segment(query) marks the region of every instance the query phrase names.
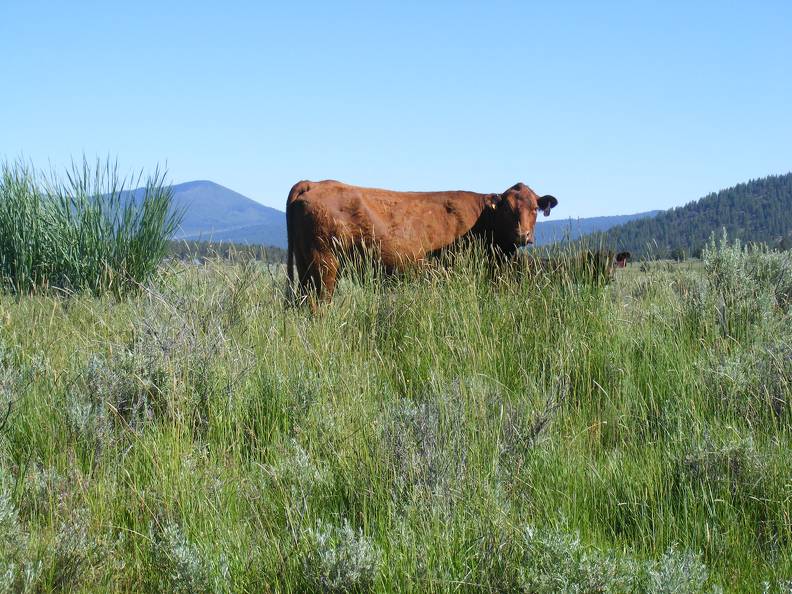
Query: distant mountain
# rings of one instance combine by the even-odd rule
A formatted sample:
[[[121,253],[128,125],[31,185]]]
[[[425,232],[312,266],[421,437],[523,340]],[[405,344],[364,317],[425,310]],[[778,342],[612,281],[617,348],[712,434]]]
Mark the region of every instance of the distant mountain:
[[[627,215],[605,216],[585,218],[544,221],[537,222],[535,233],[535,245],[540,246],[564,240],[574,240],[586,235],[597,232],[605,231],[613,227],[635,220],[654,217],[662,211],[655,210]]]
[[[634,257],[641,256],[661,258],[698,255],[712,233],[719,234],[724,227],[730,238],[748,242],[764,243],[774,246],[782,245],[792,232],[792,172],[785,175],[776,175],[750,181],[712,194],[693,202],[661,213],[653,217],[630,222],[590,236],[592,240],[630,251]]]
[[[285,248],[287,244],[284,212],[263,205],[241,194],[213,182],[202,180],[177,184],[172,186],[175,207],[185,211],[184,219],[174,239],[217,241],[267,245]],[[143,189],[133,190],[135,198],[140,199],[143,194]]]

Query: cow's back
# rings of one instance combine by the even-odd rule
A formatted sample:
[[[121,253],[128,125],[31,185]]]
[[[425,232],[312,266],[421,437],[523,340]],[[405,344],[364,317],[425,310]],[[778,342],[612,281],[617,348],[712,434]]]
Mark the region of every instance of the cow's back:
[[[470,228],[478,215],[470,199],[478,195],[471,192],[403,192],[354,186],[331,180],[317,182],[302,181],[293,187],[287,202],[287,211],[299,209],[305,220],[303,232],[311,233],[312,241],[326,245],[333,243],[342,247],[375,247],[390,264],[419,259],[428,253],[449,244]]]

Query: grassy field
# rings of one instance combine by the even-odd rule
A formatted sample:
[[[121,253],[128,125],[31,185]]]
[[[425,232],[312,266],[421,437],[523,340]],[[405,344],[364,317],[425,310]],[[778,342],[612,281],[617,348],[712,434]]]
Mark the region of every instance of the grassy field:
[[[0,591],[52,590],[117,591],[443,591],[609,592],[790,591],[792,584],[792,461],[790,386],[792,376],[791,263],[788,255],[751,253],[726,245],[709,250],[700,266],[633,265],[604,287],[548,276],[491,282],[486,269],[465,256],[451,268],[386,282],[369,275],[341,283],[334,303],[317,314],[284,307],[285,282],[261,264],[167,265],[144,293],[126,298],[79,295],[0,296]]]

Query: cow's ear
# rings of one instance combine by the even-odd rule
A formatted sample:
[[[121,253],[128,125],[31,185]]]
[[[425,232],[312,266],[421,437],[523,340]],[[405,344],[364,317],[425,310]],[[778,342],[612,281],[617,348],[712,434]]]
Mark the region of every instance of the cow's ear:
[[[538,206],[542,211],[545,217],[549,216],[551,209],[558,205],[558,200],[551,195],[544,195],[537,200]]]
[[[486,201],[486,205],[493,210],[497,208],[501,201],[503,197],[499,194],[492,194],[487,196]]]

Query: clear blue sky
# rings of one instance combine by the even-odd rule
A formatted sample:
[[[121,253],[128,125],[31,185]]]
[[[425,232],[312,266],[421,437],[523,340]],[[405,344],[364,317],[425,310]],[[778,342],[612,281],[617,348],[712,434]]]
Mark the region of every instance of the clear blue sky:
[[[333,178],[355,184],[404,189],[466,189],[498,192],[520,180],[561,200],[554,217],[627,213],[682,204],[734,183],[792,169],[792,2],[512,2],[395,2],[384,8],[375,2],[262,3],[258,2],[40,2],[33,0],[2,0],[0,7],[0,158],[14,159],[21,155],[40,166],[67,164],[71,156],[112,154],[129,170],[166,162],[173,182],[207,178],[282,210],[289,187],[297,180]]]

